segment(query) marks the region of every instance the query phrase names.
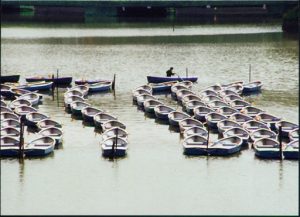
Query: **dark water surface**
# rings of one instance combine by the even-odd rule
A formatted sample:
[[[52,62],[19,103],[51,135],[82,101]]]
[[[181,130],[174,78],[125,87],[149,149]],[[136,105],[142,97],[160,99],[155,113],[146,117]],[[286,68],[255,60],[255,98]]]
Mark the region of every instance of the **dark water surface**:
[[[85,126],[81,120],[72,119],[70,114],[65,113],[62,101],[64,89],[59,89],[60,103],[52,100],[52,95],[45,95],[43,104],[38,109],[63,124],[64,138],[63,145],[48,157],[39,159],[25,159],[22,165],[17,159],[1,159],[1,214],[183,214],[256,215],[260,214],[281,215],[298,213],[298,161],[261,160],[255,157],[253,149],[248,148],[231,157],[187,157],[182,154],[182,137],[171,128],[146,115],[133,104],[131,94],[132,89],[147,82],[145,77],[150,74],[163,75],[171,65],[179,75],[184,76],[187,67],[190,75],[199,75],[199,80],[194,89],[200,90],[209,85],[239,80],[248,81],[249,64],[251,64],[252,80],[261,80],[264,84],[262,94],[245,98],[256,106],[289,121],[298,123],[298,93],[299,89],[298,62],[298,39],[282,34],[280,23],[204,25],[183,25],[176,27],[174,32],[171,26],[136,24],[135,26],[119,25],[110,27],[75,25],[17,25],[7,24],[2,26],[1,59],[1,74],[21,73],[23,82],[26,76],[52,74],[59,68],[60,75],[71,75],[75,78],[92,78],[96,77],[112,79],[114,73],[117,73],[116,93],[97,94],[88,97],[88,102],[95,106],[115,115],[126,124],[129,135],[129,147],[127,157],[113,161],[102,158],[100,145],[101,135],[94,131],[93,127]],[[181,108],[167,95],[159,95],[160,100],[173,107]],[[34,133],[25,134],[25,142],[34,137]]]

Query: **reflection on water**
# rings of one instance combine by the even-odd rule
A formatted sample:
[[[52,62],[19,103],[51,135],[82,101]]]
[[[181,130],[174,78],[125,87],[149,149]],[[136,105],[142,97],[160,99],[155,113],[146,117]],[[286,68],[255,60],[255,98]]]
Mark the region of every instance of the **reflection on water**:
[[[190,75],[196,75],[200,78],[194,88],[195,92],[215,83],[226,83],[238,80],[248,81],[249,63],[252,70],[252,80],[261,80],[264,84],[262,94],[245,98],[256,106],[288,121],[297,122],[298,118],[299,87],[298,76],[298,41],[281,33],[279,24],[261,24],[191,25],[182,25],[175,29],[174,36],[171,27],[158,22],[152,32],[147,24],[140,23],[131,29],[130,24],[116,30],[112,27],[70,25],[64,24],[56,31],[57,24],[42,26],[35,24],[15,25],[7,24],[2,27],[1,60],[1,73],[8,74],[21,73],[21,83],[26,76],[54,74],[58,68],[61,76],[70,75],[75,79],[84,77],[112,79],[115,72],[116,76],[116,91],[88,96],[87,100],[91,105],[117,116],[120,121],[124,122],[129,133],[129,145],[128,154],[125,158],[112,160],[103,158],[100,145],[101,131],[87,125],[81,120],[64,111],[63,98],[64,88],[58,88],[59,100],[52,100],[51,92],[46,94],[38,109],[63,125],[63,143],[51,156],[41,159],[25,159],[23,164],[19,164],[17,160],[1,159],[1,202],[3,214],[176,214],[194,214],[198,215],[217,214],[237,215],[252,214],[296,214],[298,210],[298,162],[285,160],[283,162],[257,159],[251,146],[245,148],[239,153],[230,157],[215,157],[211,156],[189,157],[183,155],[182,138],[177,129],[172,129],[167,122],[159,120],[139,109],[132,101],[131,91],[138,86],[146,83],[146,75],[163,75],[171,65],[180,76],[184,76],[187,68]],[[175,109],[182,110],[181,106],[168,94],[156,95],[162,101]],[[216,141],[218,134],[210,133],[210,141]],[[26,142],[35,136],[31,133],[25,136]],[[256,201],[254,208],[244,201]],[[178,36],[182,31],[186,36]],[[103,37],[103,33],[113,37]]]

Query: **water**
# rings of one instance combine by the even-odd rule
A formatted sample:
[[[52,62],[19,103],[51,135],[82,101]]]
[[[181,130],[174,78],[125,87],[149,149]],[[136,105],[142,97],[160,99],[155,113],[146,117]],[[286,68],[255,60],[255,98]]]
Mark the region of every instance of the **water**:
[[[88,102],[95,106],[113,114],[126,124],[129,135],[129,148],[127,157],[113,161],[101,157],[100,139],[101,135],[95,132],[93,127],[84,126],[82,121],[73,119],[64,111],[62,100],[64,89],[59,89],[60,103],[52,100],[52,95],[45,95],[43,104],[38,109],[63,124],[64,138],[63,145],[48,157],[39,159],[25,159],[23,165],[16,159],[1,159],[1,214],[139,214],[182,214],[253,215],[296,215],[298,211],[298,161],[261,160],[255,157],[253,149],[248,148],[231,157],[187,157],[182,154],[182,137],[171,128],[146,115],[132,103],[131,90],[145,83],[147,74],[163,75],[171,65],[180,76],[184,76],[187,68],[190,75],[199,75],[199,81],[194,89],[199,90],[216,83],[224,83],[239,80],[248,81],[249,64],[251,64],[252,80],[261,80],[264,84],[262,94],[245,98],[256,106],[296,124],[298,120],[298,93],[299,89],[298,64],[298,40],[282,33],[280,23],[203,25],[176,25],[174,33],[172,27],[157,23],[135,24],[118,23],[112,26],[73,24],[32,25],[28,24],[6,24],[2,26],[1,61],[1,74],[21,73],[21,82],[27,76],[53,74],[58,68],[61,75],[71,75],[75,78],[93,78],[97,77],[112,79],[114,73],[117,73],[116,92],[89,96]],[[169,96],[162,95],[158,98],[169,105],[180,108]],[[25,141],[34,138],[34,134],[29,133],[25,135]],[[212,135],[212,139],[216,139],[216,135]]]

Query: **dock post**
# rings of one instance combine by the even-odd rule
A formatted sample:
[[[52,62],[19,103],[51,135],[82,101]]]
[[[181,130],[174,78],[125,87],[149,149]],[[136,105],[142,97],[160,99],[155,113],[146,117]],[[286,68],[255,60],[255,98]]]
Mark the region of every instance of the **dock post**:
[[[206,143],[207,146],[206,147],[207,155],[209,155],[208,147],[209,141],[209,137],[210,129],[208,124],[207,129],[208,129],[207,133],[208,131],[207,140],[207,145]]]
[[[284,159],[283,158],[283,154],[282,143],[282,127],[280,124],[279,129],[279,141],[280,155],[280,160]]]
[[[249,84],[251,81],[251,64],[249,64]]]
[[[56,87],[57,99],[57,105],[59,108],[59,98],[58,91],[58,87]],[[59,71],[57,68],[57,77],[56,75],[57,79],[57,83],[58,81],[59,75]]]
[[[54,81],[54,74],[52,74],[52,83],[53,81],[52,86],[52,98],[54,102],[54,88],[55,90]]]
[[[188,77],[188,68],[186,68],[186,77]]]
[[[24,122],[23,118],[20,118],[20,132],[19,147],[19,157],[21,160],[24,156]]]
[[[112,85],[112,88],[115,92],[115,86],[116,74],[114,74]]]

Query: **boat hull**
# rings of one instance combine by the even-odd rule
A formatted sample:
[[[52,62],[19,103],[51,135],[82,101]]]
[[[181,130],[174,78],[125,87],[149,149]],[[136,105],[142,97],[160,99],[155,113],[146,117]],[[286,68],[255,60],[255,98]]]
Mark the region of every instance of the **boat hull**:
[[[17,148],[11,148],[7,149],[1,149],[0,154],[1,157],[15,157],[19,156],[19,149]]]
[[[216,148],[209,148],[209,153],[210,155],[221,156],[225,156],[233,154],[239,152],[241,149],[241,145],[228,149]]]
[[[280,151],[278,150],[279,151],[265,150],[259,150],[255,149],[255,155],[260,158],[273,159],[279,159],[280,157]]]
[[[109,91],[111,89],[111,85],[106,85],[104,86],[94,87],[90,87],[89,90],[90,93],[102,92]]]
[[[184,153],[186,155],[194,156],[201,155],[207,155],[207,150],[206,148],[202,148],[198,147],[200,148],[184,148],[183,154]]]
[[[118,147],[112,155],[112,150],[110,149],[102,149],[102,154],[104,157],[108,157],[113,155],[117,157],[122,157],[126,155],[126,150],[124,149],[118,149]]]
[[[25,86],[20,87],[23,89],[31,91],[46,91],[51,89],[52,87],[52,83],[48,83],[50,84],[37,85]]]
[[[55,146],[52,146],[46,149],[42,149],[34,148],[24,149],[24,152],[25,156],[30,157],[46,156],[47,155],[51,153],[52,151],[53,153],[54,147]]]
[[[17,83],[19,81],[20,75],[8,75],[6,76],[1,76],[0,79],[0,83],[10,82],[13,83]]]
[[[176,77],[163,77],[151,76],[147,76],[147,79],[148,83],[160,83],[172,81],[180,81],[184,80],[188,81],[195,82],[197,81],[198,77],[180,77],[182,78]]]
[[[283,151],[283,155],[285,159],[299,159],[299,152],[297,151]]]

